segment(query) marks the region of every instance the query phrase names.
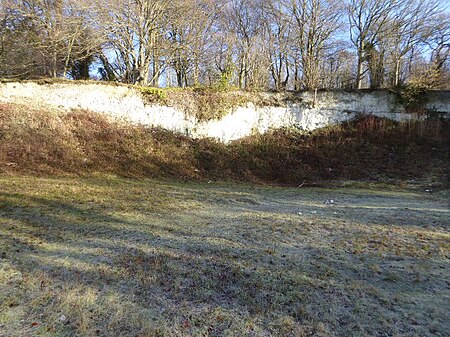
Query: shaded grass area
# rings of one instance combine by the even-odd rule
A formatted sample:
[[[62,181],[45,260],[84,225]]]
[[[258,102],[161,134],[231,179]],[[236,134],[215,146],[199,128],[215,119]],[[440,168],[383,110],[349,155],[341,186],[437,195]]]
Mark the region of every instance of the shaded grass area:
[[[114,121],[103,115],[84,111],[61,112],[28,108],[24,106],[0,104],[0,171],[6,173],[35,174],[88,174],[99,172],[131,177],[179,177],[188,179],[215,180],[236,180],[295,186],[302,184],[314,184],[329,181],[356,180],[371,181],[401,181],[421,179],[432,185],[448,185],[450,133],[449,123],[442,121],[416,121],[401,124],[373,117],[365,117],[343,125],[330,127],[307,133],[289,129],[274,130],[262,135],[255,135],[226,145],[210,139],[196,140],[163,130],[131,125]]]
[[[43,178],[10,176],[0,178],[0,335],[11,336],[342,336],[448,336],[450,332],[447,313],[450,247],[448,193],[443,191],[432,195],[424,193],[347,188],[339,189],[308,188],[294,189],[211,183],[175,182],[168,180],[134,180],[104,176],[85,178]]]

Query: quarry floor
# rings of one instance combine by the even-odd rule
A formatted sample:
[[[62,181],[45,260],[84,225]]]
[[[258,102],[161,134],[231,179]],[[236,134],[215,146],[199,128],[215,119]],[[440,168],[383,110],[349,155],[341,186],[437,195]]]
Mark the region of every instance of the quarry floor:
[[[104,176],[77,178],[46,178],[1,176],[0,184],[0,336],[382,336],[450,336],[448,305],[450,298],[450,216],[448,191],[428,193],[422,190],[396,190],[374,185],[365,188],[352,185],[340,188],[286,188],[218,183],[178,182],[167,180],[135,180]]]

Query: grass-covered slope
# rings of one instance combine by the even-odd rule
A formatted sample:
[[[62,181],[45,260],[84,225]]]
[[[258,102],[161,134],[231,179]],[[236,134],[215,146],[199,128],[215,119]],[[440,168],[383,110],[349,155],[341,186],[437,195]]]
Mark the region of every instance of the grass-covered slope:
[[[43,178],[9,176],[0,179],[0,336],[125,336],[217,336],[328,336],[448,336],[450,332],[448,317],[449,243],[447,197],[442,193],[380,191],[363,189],[281,188],[195,182],[177,183],[161,180],[106,178]]]
[[[172,176],[194,179],[230,179],[285,184],[295,186],[333,180],[405,180],[423,178],[444,182],[449,168],[448,150],[450,134],[449,122],[433,121],[411,122],[400,124],[388,120],[366,117],[347,124],[318,130],[308,134],[293,130],[274,130],[263,135],[256,135],[225,145],[212,140],[195,140],[163,130],[115,122],[102,115],[84,111],[75,111],[64,113],[8,104],[0,104],[0,172],[27,174],[81,174],[99,172],[138,177]]]

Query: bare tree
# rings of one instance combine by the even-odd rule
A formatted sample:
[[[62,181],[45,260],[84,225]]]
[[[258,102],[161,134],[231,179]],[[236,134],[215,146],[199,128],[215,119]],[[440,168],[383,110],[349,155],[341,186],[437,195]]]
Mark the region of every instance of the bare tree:
[[[92,37],[92,28],[88,22],[89,2],[81,0],[10,0],[3,2],[2,12],[7,16],[3,16],[4,20],[2,38],[3,43],[9,40],[8,51],[10,55],[6,63],[20,65],[23,70],[16,72],[34,76],[59,76],[66,77],[69,69],[74,63],[75,58],[82,56],[89,59],[90,51],[94,49]],[[28,61],[22,59],[25,54]],[[12,52],[16,56],[11,56]]]
[[[22,77],[33,76],[41,71],[33,67],[37,53],[32,43],[37,34],[30,26],[29,19],[21,15],[16,7],[16,3],[12,1],[6,1],[0,4],[0,76],[5,77]]]
[[[293,17],[295,22],[295,42],[300,58],[299,64],[302,72],[302,88],[309,89],[319,88],[321,79],[320,68],[320,63],[324,55],[324,52],[329,45],[333,34],[342,24],[341,20],[343,12],[340,2],[332,0],[291,0],[290,13]]]
[[[57,76],[78,79],[90,78],[93,63],[99,64],[100,79],[145,85],[170,85],[174,82],[181,87],[203,84],[224,86],[235,85],[241,88],[312,89],[323,87],[351,87],[350,78],[354,79],[353,87],[360,88],[368,82],[371,88],[407,83],[412,73],[416,77],[426,69],[442,79],[447,72],[449,55],[448,13],[438,14],[443,5],[443,0],[225,0],[2,0],[0,4],[0,76],[15,77]],[[343,39],[343,28],[350,31],[350,41]],[[349,45],[357,51],[353,57],[349,54]],[[349,25],[345,26],[345,8]]]
[[[448,24],[450,20],[450,13],[443,12],[436,16],[434,18],[429,24],[430,35],[426,41],[431,51],[430,71],[428,73],[429,75],[431,70],[430,86],[434,88],[449,88],[450,78],[450,25]]]
[[[150,76],[150,67],[157,47],[157,41],[162,33],[162,19],[168,4],[168,0],[100,0],[96,3],[99,9],[98,26],[106,38],[105,46],[108,51],[107,54],[114,54],[115,58],[112,61],[117,78],[121,78],[124,82],[146,85],[151,81]],[[152,75],[157,77],[160,73]]]
[[[264,18],[263,22],[265,29],[265,40],[267,48],[267,54],[270,64],[270,71],[274,84],[275,90],[282,90],[286,88],[290,77],[290,68],[289,59],[293,20],[291,16],[288,14],[289,2],[282,0],[269,0],[265,3],[264,14]]]
[[[433,18],[441,11],[440,0],[430,0],[426,1],[416,0],[404,0],[398,4],[396,14],[393,18],[387,25],[387,31],[384,37],[388,42],[389,53],[391,57],[393,65],[392,77],[392,85],[397,86],[402,83],[401,69],[405,58],[412,50],[428,39],[431,35],[431,31],[428,27],[430,22],[434,21]]]
[[[252,72],[256,66],[254,56],[258,56],[254,49],[258,47],[257,41],[262,31],[261,20],[262,11],[258,1],[254,0],[229,0],[224,7],[224,15],[223,20],[227,20],[228,29],[234,34],[237,57],[237,64],[238,86],[244,88],[254,85],[252,77]]]
[[[327,49],[325,54],[321,63],[321,71],[323,79],[322,82],[322,87],[327,88],[352,88],[354,84],[354,77],[353,75],[356,63],[355,57],[353,53],[350,49],[350,43],[345,40],[336,39]]]
[[[362,80],[364,73],[364,64],[371,56],[374,61],[373,53],[375,53],[380,39],[388,30],[390,21],[398,4],[399,0],[350,0],[348,7],[348,11],[350,26],[350,38],[357,51],[357,68],[355,85],[359,90],[362,84]]]
[[[183,0],[177,0],[172,4],[170,13],[168,13],[167,28],[166,36],[169,43],[169,52],[172,66],[175,71],[178,86],[183,87],[190,85],[188,84],[198,85],[203,60],[207,57],[207,52],[211,43],[210,39],[211,30],[216,13],[214,3],[209,0],[197,0],[193,1]]]

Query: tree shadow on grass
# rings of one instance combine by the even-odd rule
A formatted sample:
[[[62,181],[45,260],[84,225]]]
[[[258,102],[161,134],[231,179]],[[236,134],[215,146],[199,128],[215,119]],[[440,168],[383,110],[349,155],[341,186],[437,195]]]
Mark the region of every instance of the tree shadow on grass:
[[[333,259],[336,252],[330,248],[321,248],[305,243],[299,248],[284,244],[284,256],[267,249],[277,244],[278,237],[269,235],[258,242],[242,236],[238,239],[232,231],[216,232],[214,227],[193,229],[193,225],[181,225],[195,219],[195,224],[215,222],[217,214],[209,215],[193,210],[181,214],[147,215],[143,222],[110,215],[97,207],[76,206],[70,203],[21,194],[0,193],[0,215],[5,221],[1,239],[9,249],[5,257],[24,275],[43,274],[46,280],[65,289],[94,288],[101,292],[113,292],[121,300],[131,300],[135,306],[133,310],[156,308],[156,318],[171,331],[182,328],[185,335],[192,334],[206,324],[220,335],[227,327],[206,318],[197,318],[198,328],[191,320],[195,313],[221,308],[235,314],[231,321],[242,319],[255,319],[266,334],[283,335],[282,329],[272,324],[280,317],[291,317],[294,323],[288,332],[293,335],[298,327],[314,332],[316,323],[327,322],[331,326],[336,323],[326,312],[327,303],[333,311],[340,305],[346,304],[347,310],[334,314],[341,319],[340,326],[332,326],[340,331],[350,331],[361,317],[367,317],[368,313],[355,314],[356,298],[372,286],[378,286],[379,280],[365,275],[367,267],[357,263],[357,257],[348,256],[344,259]],[[101,327],[101,335],[117,334],[117,326],[97,321],[93,323]],[[381,316],[391,314],[375,308],[381,304],[376,296],[369,297],[367,308],[379,311]],[[126,322],[126,317],[122,317],[123,335],[130,335],[140,329]],[[80,324],[77,320],[70,328],[70,333],[76,335]],[[391,333],[396,332],[387,325],[377,327]],[[353,289],[352,281],[360,282],[360,289]],[[102,315],[108,316],[108,307],[102,307]],[[370,332],[370,327],[361,327],[359,332]],[[29,315],[35,315],[33,308],[28,310]],[[241,215],[240,220],[252,222]],[[275,220],[268,215],[267,221]],[[223,212],[232,212],[226,207]],[[61,295],[55,301],[62,301]],[[342,251],[338,254],[349,255]],[[176,309],[184,308],[185,312]]]

